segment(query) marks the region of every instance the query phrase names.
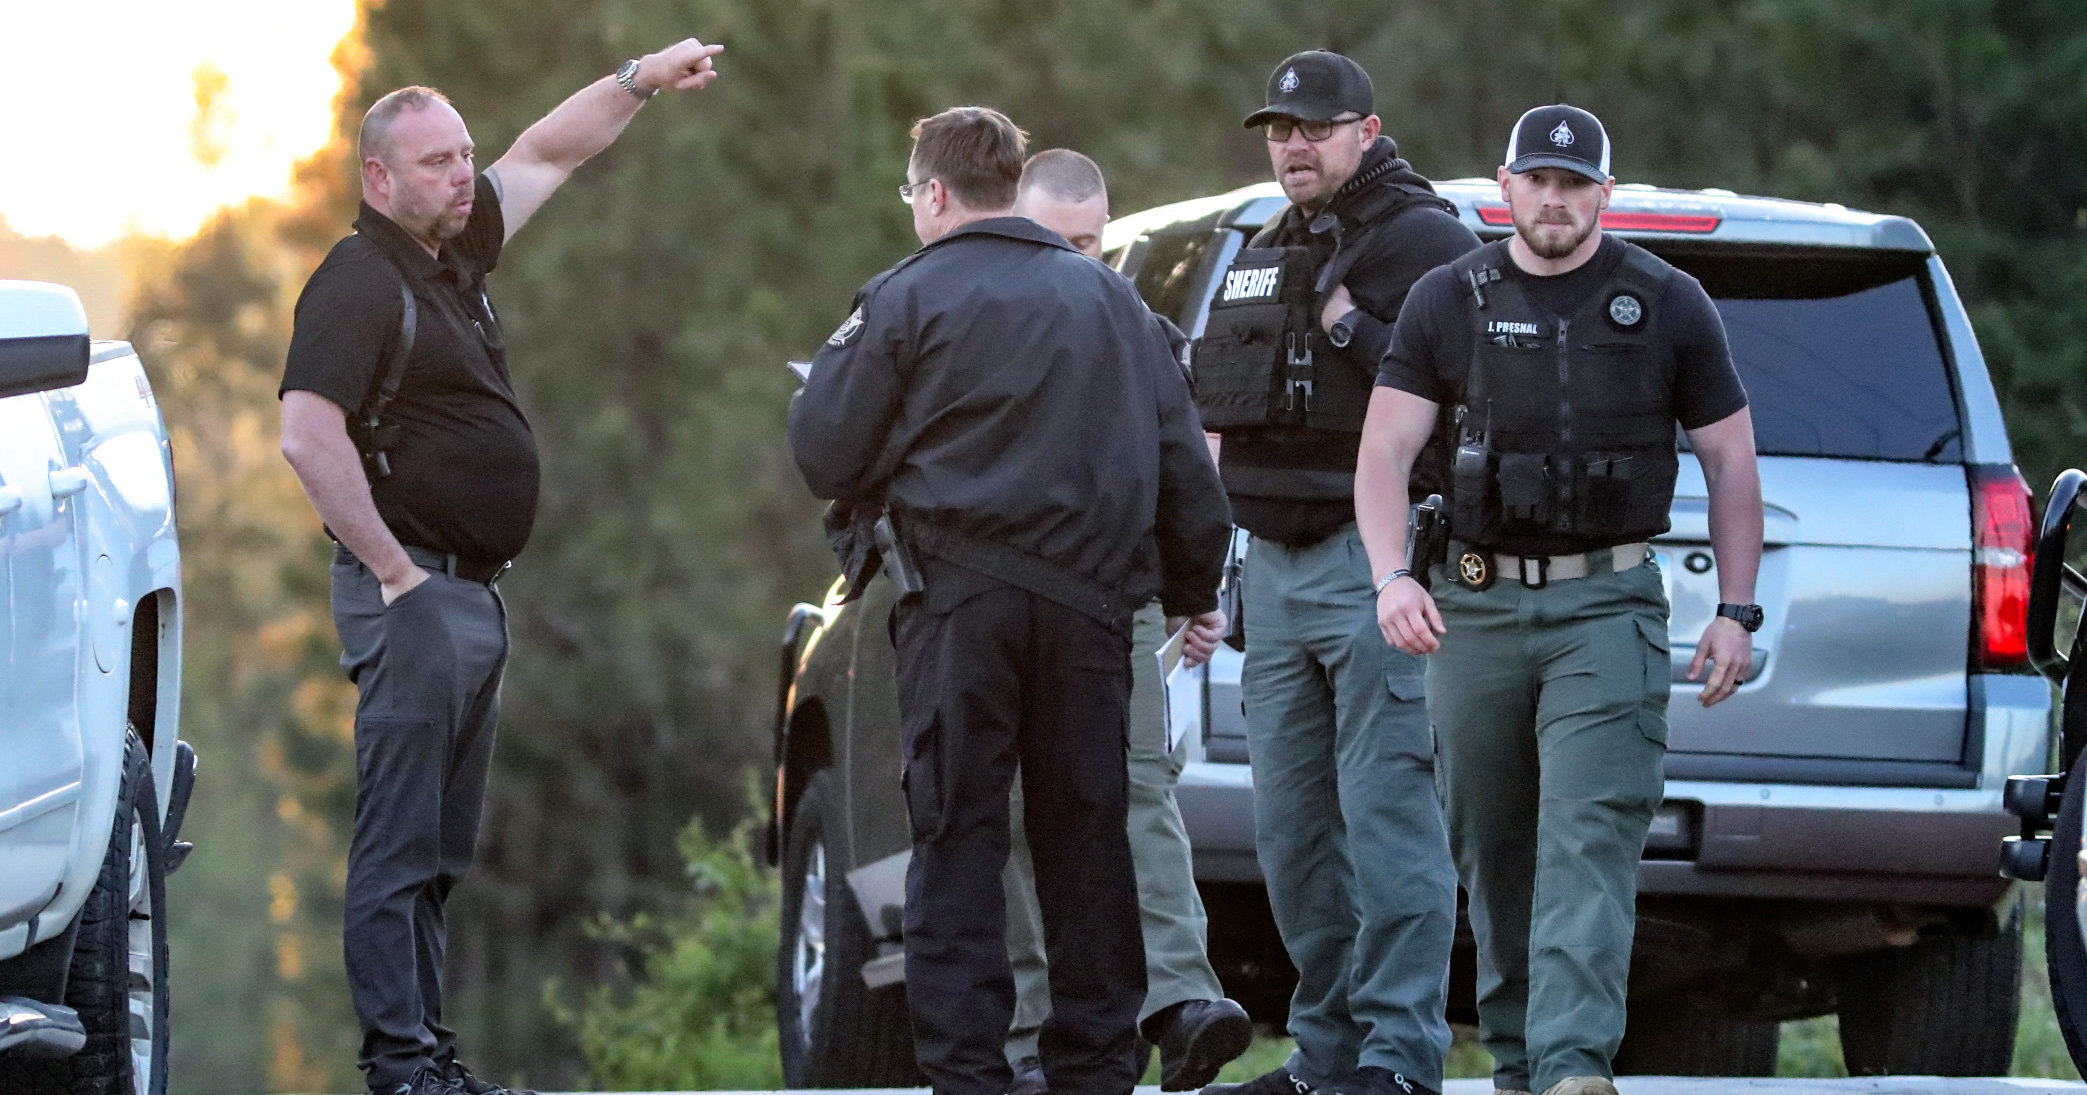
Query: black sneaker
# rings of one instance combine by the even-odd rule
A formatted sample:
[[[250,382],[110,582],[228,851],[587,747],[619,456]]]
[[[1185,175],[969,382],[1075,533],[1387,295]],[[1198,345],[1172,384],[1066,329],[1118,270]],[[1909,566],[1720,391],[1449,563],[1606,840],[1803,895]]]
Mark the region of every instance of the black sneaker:
[[[1040,1059],[1034,1056],[1018,1058],[1010,1063],[1013,1071],[1013,1081],[1009,1090],[1009,1095],[1047,1095],[1047,1086]]]
[[[1364,1066],[1325,1089],[1326,1095],[1441,1095],[1436,1090],[1390,1069],[1373,1066]]]
[[[1172,1017],[1156,1041],[1161,1061],[1160,1090],[1170,1092],[1195,1090],[1211,1082],[1221,1068],[1244,1052],[1252,1040],[1252,1023],[1242,1006],[1229,999],[1188,1001],[1174,1007]]]
[[[386,1086],[369,1088],[369,1095],[468,1095],[464,1090],[433,1066],[423,1065],[412,1073],[408,1080]]]
[[[525,1089],[511,1089],[490,1081],[479,1078],[460,1062],[453,1058],[442,1067],[445,1078],[467,1095],[538,1095],[538,1093]]]
[[[1317,1089],[1281,1066],[1263,1075],[1240,1084],[1213,1084],[1203,1088],[1200,1095],[1316,1095]]]

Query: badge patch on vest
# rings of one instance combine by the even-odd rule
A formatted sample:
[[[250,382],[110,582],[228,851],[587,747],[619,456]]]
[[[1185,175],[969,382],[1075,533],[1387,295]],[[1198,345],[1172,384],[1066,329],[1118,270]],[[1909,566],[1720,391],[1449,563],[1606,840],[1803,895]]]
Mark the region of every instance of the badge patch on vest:
[[[1608,315],[1612,322],[1620,328],[1627,330],[1634,328],[1641,323],[1644,317],[1644,309],[1642,303],[1634,296],[1628,293],[1619,293],[1608,302]]]
[[[862,307],[857,307],[851,314],[833,333],[825,343],[829,346],[840,348],[845,347],[858,337],[864,326],[864,317]]]
[[[1280,265],[1267,266],[1232,270],[1227,273],[1220,296],[1220,301],[1225,304],[1276,300],[1280,288],[1282,269]]]

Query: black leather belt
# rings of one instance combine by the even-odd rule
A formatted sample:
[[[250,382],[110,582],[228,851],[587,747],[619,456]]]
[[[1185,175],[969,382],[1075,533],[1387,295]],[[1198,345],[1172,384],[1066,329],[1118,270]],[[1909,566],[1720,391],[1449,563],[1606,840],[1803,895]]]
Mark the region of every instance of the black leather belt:
[[[412,545],[402,545],[403,550],[416,565],[475,583],[491,584],[512,564],[508,561],[488,561],[467,559],[452,553],[447,553]],[[337,558],[343,561],[359,561],[345,545],[336,543]]]
[[[443,572],[453,577],[481,584],[490,584],[512,565],[510,561],[492,561],[468,559],[452,553],[446,553],[411,545],[402,545],[409,558],[418,565]]]

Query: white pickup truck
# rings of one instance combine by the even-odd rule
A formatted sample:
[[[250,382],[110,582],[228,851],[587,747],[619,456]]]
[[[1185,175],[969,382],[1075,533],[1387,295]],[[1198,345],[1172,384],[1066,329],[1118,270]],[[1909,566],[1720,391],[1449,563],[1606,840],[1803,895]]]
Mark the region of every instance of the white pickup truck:
[[[165,879],[190,850],[176,839],[194,780],[195,754],[177,738],[180,689],[181,582],[175,525],[173,468],[165,428],[138,357],[126,342],[91,342],[79,298],[64,286],[0,280],[0,1092],[165,1092],[168,1041]]]

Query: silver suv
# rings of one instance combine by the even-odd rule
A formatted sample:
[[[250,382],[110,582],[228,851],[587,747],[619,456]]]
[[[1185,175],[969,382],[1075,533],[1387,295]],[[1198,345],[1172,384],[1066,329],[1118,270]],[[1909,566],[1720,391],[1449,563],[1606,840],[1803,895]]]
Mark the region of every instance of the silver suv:
[[[7,1092],[164,1091],[168,1041],[165,879],[190,850],[176,839],[193,781],[194,755],[178,738],[181,571],[173,517],[173,468],[164,425],[138,358],[125,342],[91,342],[78,297],[61,286],[0,280],[0,1089]]]
[[[2006,777],[2047,767],[2050,700],[2025,651],[2031,509],[1969,321],[1930,239],[1913,221],[1819,204],[1621,185],[1603,224],[1696,276],[1719,306],[1751,401],[1761,459],[1767,537],[1757,594],[1767,613],[1750,677],[1734,700],[1705,711],[1684,675],[1718,599],[1701,471],[1684,448],[1670,532],[1656,543],[1672,606],[1673,704],[1666,795],[1643,860],[1630,1023],[1618,1070],[1662,1074],[1773,1074],[1779,1020],[1837,1012],[1850,1072],[1988,1075],[2007,1071],[2016,1023],[2022,922],[2011,884],[1995,872],[1995,847],[2015,823],[2001,806]],[[778,841],[787,913],[779,952],[784,1056],[794,1079],[893,1080],[840,1061],[893,1059],[898,995],[875,987],[897,979],[899,871],[908,843],[895,772],[899,746],[883,590],[857,605],[799,605],[786,636],[776,737]],[[1208,668],[1179,795],[1210,917],[1212,955],[1229,990],[1264,1018],[1280,1021],[1293,975],[1270,922],[1254,847],[1238,654],[1224,649]],[[1195,333],[1229,259],[1283,204],[1273,183],[1139,213],[1110,225],[1109,256],[1155,308]],[[1440,185],[1482,239],[1512,231],[1495,182],[1471,178]],[[1473,1022],[1471,937],[1463,931],[1452,968],[1451,1019]]]

